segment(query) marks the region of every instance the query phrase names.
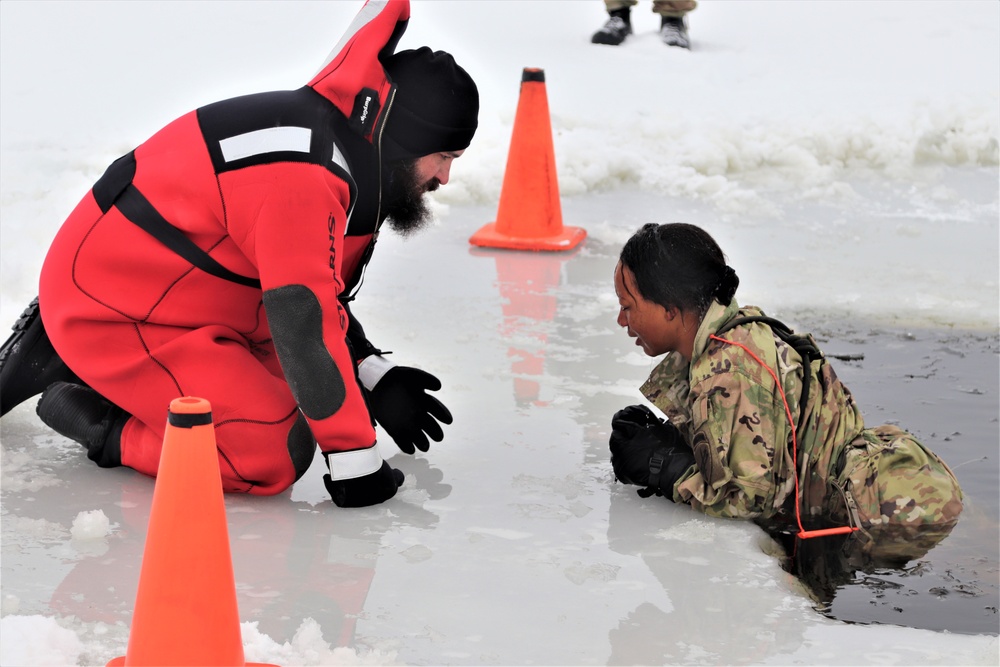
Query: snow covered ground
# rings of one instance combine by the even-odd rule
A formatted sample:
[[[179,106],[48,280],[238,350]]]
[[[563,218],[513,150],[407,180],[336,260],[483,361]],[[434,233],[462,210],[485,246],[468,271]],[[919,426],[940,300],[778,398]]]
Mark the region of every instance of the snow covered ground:
[[[426,456],[406,457],[380,445],[408,480],[391,503],[356,511],[337,510],[326,497],[318,464],[289,493],[273,498],[226,497],[247,660],[296,664],[794,664],[997,664],[997,631],[969,635],[886,625],[849,625],[820,615],[753,525],[707,519],[684,508],[640,498],[612,480],[606,447],[609,415],[639,398],[637,389],[651,365],[616,328],[611,272],[621,243],[643,222],[681,220],[703,225],[719,240],[742,279],[739,297],[797,325],[823,326],[835,351],[867,353],[842,373],[871,419],[898,419],[941,452],[975,493],[959,528],[940,548],[956,550],[980,534],[996,549],[997,407],[1000,103],[1000,3],[910,2],[703,2],[690,17],[691,53],[662,45],[646,0],[632,14],[637,33],[618,49],[588,43],[605,16],[599,0],[437,2],[417,0],[401,49],[425,44],[452,52],[479,83],[482,99],[481,130],[435,199],[439,222],[422,236],[381,241],[356,309],[373,341],[439,376],[456,422]],[[57,226],[108,164],[175,116],[197,106],[237,94],[298,87],[309,79],[360,7],[360,2],[4,2],[0,8],[0,323],[5,330],[36,292],[39,266]],[[26,403],[2,420],[2,607],[0,665],[102,664],[125,652],[153,482],[126,470],[99,471],[74,444],[47,431]],[[576,253],[548,255],[471,250],[467,238],[495,215],[523,67],[545,69],[565,224],[584,227],[589,237]],[[996,551],[985,551],[982,579],[996,591]]]

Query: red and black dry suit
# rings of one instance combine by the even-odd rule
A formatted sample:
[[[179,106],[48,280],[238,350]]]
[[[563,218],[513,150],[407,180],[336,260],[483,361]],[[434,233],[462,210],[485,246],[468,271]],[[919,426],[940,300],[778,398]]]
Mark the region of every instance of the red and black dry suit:
[[[371,1],[363,7],[325,66],[304,88],[239,97],[202,107],[175,120],[111,166],[61,227],[45,260],[40,281],[40,309],[45,328],[58,354],[82,380],[132,415],[121,436],[121,463],[151,476],[157,471],[169,401],[187,395],[207,398],[212,405],[224,490],[265,495],[285,491],[311,465],[317,444],[329,457],[333,479],[358,477],[381,468],[374,427],[359,386],[347,334],[350,325],[359,358],[372,350],[342,302],[359,283],[382,221],[380,141],[395,90],[378,59],[393,52],[409,16],[408,1]]]

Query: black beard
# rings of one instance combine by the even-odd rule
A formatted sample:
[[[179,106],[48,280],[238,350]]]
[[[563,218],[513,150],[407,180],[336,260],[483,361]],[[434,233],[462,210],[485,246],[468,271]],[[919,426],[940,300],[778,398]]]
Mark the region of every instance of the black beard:
[[[415,168],[416,161],[411,159],[389,163],[390,170],[386,192],[385,209],[389,226],[396,232],[405,237],[425,227],[430,221],[432,217],[423,195],[427,191],[436,190],[439,184],[435,178],[425,187],[418,183]]]

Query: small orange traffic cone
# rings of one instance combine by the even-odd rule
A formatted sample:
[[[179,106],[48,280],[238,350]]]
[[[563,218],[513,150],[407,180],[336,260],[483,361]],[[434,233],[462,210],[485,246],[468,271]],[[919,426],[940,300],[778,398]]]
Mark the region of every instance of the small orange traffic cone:
[[[159,665],[189,666],[206,665],[245,667],[245,663],[220,472],[210,403],[202,398],[184,397],[171,401],[154,491],[131,629],[126,655],[109,661],[108,666]]]
[[[475,246],[524,250],[538,250],[557,251],[572,249],[586,237],[586,231],[579,227],[563,227],[552,135],[545,84],[544,70],[536,68],[524,68],[519,99],[513,127],[513,133],[499,201],[497,220],[482,227],[469,240]]]

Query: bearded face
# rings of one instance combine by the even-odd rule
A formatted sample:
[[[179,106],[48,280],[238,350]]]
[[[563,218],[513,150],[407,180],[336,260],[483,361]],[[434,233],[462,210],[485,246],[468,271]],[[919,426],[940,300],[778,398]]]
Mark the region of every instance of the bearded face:
[[[410,235],[426,226],[432,218],[424,193],[435,191],[442,183],[434,176],[423,182],[418,173],[416,158],[392,162],[389,166],[390,172],[386,192],[386,202],[387,222],[394,231],[405,237]]]

